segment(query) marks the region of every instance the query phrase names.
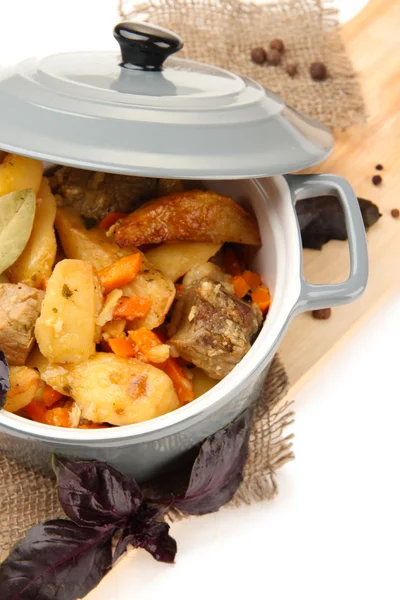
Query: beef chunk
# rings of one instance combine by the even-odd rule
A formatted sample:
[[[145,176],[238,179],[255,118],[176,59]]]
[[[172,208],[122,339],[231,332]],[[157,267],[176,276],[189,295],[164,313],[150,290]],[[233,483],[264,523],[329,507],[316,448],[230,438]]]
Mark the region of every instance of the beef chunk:
[[[62,167],[55,172],[50,182],[53,193],[59,195],[58,201],[64,206],[76,208],[85,217],[100,220],[109,212],[113,211],[130,213],[142,202],[155,196],[157,189],[157,179],[95,172],[87,170],[68,167]]]
[[[10,365],[24,365],[29,352],[34,342],[34,327],[37,319],[40,313],[41,305],[44,293],[40,291],[23,284],[0,284],[0,349],[3,350]]]
[[[196,282],[182,294],[175,304],[171,322],[175,330],[170,342],[183,358],[193,363],[198,367],[204,370],[211,378],[220,380],[228,374],[250,349],[251,342],[258,330],[262,316],[257,307],[248,304],[228,293],[221,284],[206,278]]]

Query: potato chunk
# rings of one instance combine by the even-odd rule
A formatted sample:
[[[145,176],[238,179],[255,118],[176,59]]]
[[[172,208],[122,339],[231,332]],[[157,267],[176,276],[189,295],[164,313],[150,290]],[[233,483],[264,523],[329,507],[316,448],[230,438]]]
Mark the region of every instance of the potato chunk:
[[[95,341],[97,333],[95,321],[101,309],[102,303],[102,297],[101,286],[93,266],[88,262],[66,259],[57,264],[48,282],[40,316],[36,323],[35,334],[41,352],[50,362],[63,363],[68,362],[77,363],[87,360],[95,351]]]
[[[23,366],[10,366],[10,391],[7,393],[7,397],[4,409],[10,412],[14,413],[20,410],[29,404],[33,400],[41,385],[41,381],[38,373],[34,369]]]
[[[164,372],[157,368],[132,358],[127,359],[106,353],[98,353],[79,365],[47,365],[41,372],[42,378],[52,387],[62,393],[72,397],[80,408],[82,417],[97,423],[108,423],[116,425],[127,425],[151,419],[169,412],[179,407],[179,402],[171,380]]]
[[[230,242],[259,246],[261,242],[257,222],[254,216],[244,210],[230,196],[224,196],[208,190],[192,190],[166,196],[146,203],[115,225],[115,238],[120,247],[131,246],[140,246],[144,244],[156,244],[171,241],[190,241],[219,243]]]
[[[78,259],[90,262],[97,270],[101,270],[121,258],[139,251],[134,248],[121,248],[98,227],[93,227],[87,231],[79,214],[70,208],[58,208],[56,218],[56,228],[65,253],[68,258]],[[152,329],[162,324],[175,296],[175,287],[170,279],[158,270],[152,267],[144,255],[142,255],[143,260],[141,269],[133,281],[123,289],[123,295],[128,296],[138,296],[151,299],[152,303],[150,310],[144,318],[135,321],[135,327],[143,327]]]
[[[23,252],[17,260],[8,270],[8,276],[11,282],[16,283],[21,282],[32,287],[40,289],[44,280],[50,277],[53,265],[55,261],[57,249],[54,227],[54,222],[56,214],[56,204],[55,199],[50,190],[47,179],[43,178],[40,188],[37,195],[35,217],[31,234],[28,242]]]
[[[195,268],[205,263],[220,250],[222,244],[218,244],[205,242],[179,242],[175,243],[163,244],[144,252],[146,257],[152,265],[173,281],[177,281],[180,277],[186,274],[189,269]]]
[[[31,188],[37,193],[41,183],[43,172],[43,163],[38,160],[14,154],[6,154],[3,160],[0,164],[0,196],[23,189]]]

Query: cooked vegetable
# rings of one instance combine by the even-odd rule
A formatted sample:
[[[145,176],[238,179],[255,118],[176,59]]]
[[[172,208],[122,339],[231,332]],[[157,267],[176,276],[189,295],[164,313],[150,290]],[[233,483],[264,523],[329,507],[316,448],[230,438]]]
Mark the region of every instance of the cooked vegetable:
[[[63,398],[63,394],[55,390],[48,385],[46,385],[43,392],[43,401],[45,405],[49,408],[54,404]]]
[[[35,334],[41,352],[50,362],[65,363],[63,362],[77,363],[87,360],[95,351],[96,327],[95,321],[102,307],[102,298],[101,287],[93,266],[87,262],[67,259],[57,264],[48,282],[40,316],[36,323]]]
[[[8,270],[9,279],[14,283],[21,282],[39,289],[43,286],[43,281],[49,278],[55,261],[57,247],[54,229],[54,222],[56,214],[56,204],[55,199],[51,192],[47,179],[43,178],[42,183],[37,194],[35,215],[32,229],[30,237],[22,253],[16,261]]]
[[[137,354],[132,344],[129,340],[121,338],[109,338],[108,342],[111,349],[117,356],[125,358],[131,358],[136,356]]]
[[[271,303],[271,299],[269,291],[267,287],[261,284],[252,294],[252,299],[258,306],[262,313],[265,313],[268,309]]]
[[[244,279],[250,288],[250,289],[254,290],[262,284],[262,279],[260,275],[259,274],[249,270],[245,270],[242,275]]]
[[[195,268],[206,262],[219,251],[221,247],[221,243],[201,242],[177,242],[175,243],[163,244],[155,247],[145,252],[145,255],[151,264],[174,282],[187,273],[189,269]]]
[[[112,338],[116,338],[125,337],[124,331],[126,324],[126,320],[122,319],[118,319],[116,320],[112,320],[108,322],[103,326],[102,330],[102,334],[103,340],[107,341],[108,339]]]
[[[10,282],[8,278],[5,273],[1,273],[3,274],[0,274],[0,283],[10,283]]]
[[[105,293],[108,293],[116,288],[121,288],[129,284],[139,272],[142,262],[142,258],[140,253],[135,253],[121,258],[107,267],[106,267],[98,272],[100,281]]]
[[[235,275],[237,276],[233,277],[232,282],[233,283],[235,296],[239,298],[243,298],[250,290],[250,287],[242,275]]]
[[[261,242],[257,222],[253,215],[248,213],[230,198],[208,190],[192,190],[149,201],[131,214],[117,223],[114,230],[117,243],[121,246],[139,246],[145,244],[163,243],[169,241],[192,241],[220,243],[233,242],[258,246]]]
[[[110,212],[103,218],[99,224],[100,228],[106,231],[108,231],[119,219],[127,217],[127,213],[115,212]]]
[[[180,366],[176,359],[169,357],[163,364],[156,360],[157,366],[161,369],[170,377],[174,385],[176,392],[181,403],[186,403],[192,401],[194,397],[193,385]],[[139,358],[152,362],[153,354],[156,349],[164,345],[159,337],[155,332],[143,329],[129,332],[129,337],[133,345],[134,350]]]
[[[24,407],[24,413],[32,420],[36,422],[42,423],[46,423],[46,414],[48,410],[46,406],[42,401],[38,400],[32,400],[28,405]]]
[[[37,193],[41,184],[43,172],[43,165],[41,161],[13,154],[7,154],[4,158],[0,165],[0,196],[21,190],[29,188],[33,189],[34,193]]]
[[[118,289],[115,289],[109,293],[106,298],[102,309],[100,313],[96,319],[96,324],[102,328],[105,324],[113,319],[114,312],[122,295],[122,291]]]
[[[42,300],[44,296],[43,292],[22,284],[0,284],[0,347],[4,352],[10,365],[14,365],[19,366],[24,365],[28,355],[34,343],[34,329],[36,320],[40,313]]]
[[[86,230],[78,213],[70,209],[57,209],[56,226],[61,243],[68,258],[86,260],[95,266],[98,271],[107,267],[120,258],[131,254],[136,250],[132,248],[121,248],[107,236],[103,230],[98,227]],[[124,287],[123,292],[124,296],[137,296],[151,299],[152,305],[146,316],[135,321],[132,327],[145,327],[151,329],[157,327],[162,324],[175,297],[175,289],[172,281],[150,265],[146,258],[142,254],[142,265],[141,270],[130,284]]]
[[[9,377],[10,381],[10,389],[8,393],[4,409],[10,412],[14,413],[22,409],[26,406],[33,400],[41,385],[41,381],[38,372],[25,366],[12,366],[10,369],[10,373]]]
[[[201,279],[208,278],[214,281],[222,284],[225,289],[233,294],[234,290],[231,280],[231,277],[222,271],[222,269],[212,262],[208,262],[189,270],[184,277],[182,282],[183,284],[183,291],[187,288],[191,287],[194,283],[201,281]]]
[[[119,318],[131,320],[144,317],[149,311],[151,307],[151,301],[149,298],[133,297],[126,297],[122,296],[118,301],[113,314],[114,318],[117,319]]]
[[[102,353],[97,353],[86,361],[76,365],[49,365],[41,373],[43,379],[52,387],[73,397],[82,412],[82,417],[94,422],[101,423],[105,422],[117,425],[125,425],[151,419],[175,409],[180,405],[171,380],[163,371],[133,358],[122,358],[112,354]]]
[[[196,367],[191,370],[194,392],[194,397],[197,398],[201,396],[217,385],[218,381],[209,377],[202,369]]]
[[[35,215],[36,205],[35,196],[32,189],[26,189],[4,195],[0,197],[0,273],[2,273],[7,269],[19,258],[27,244],[32,230]]]

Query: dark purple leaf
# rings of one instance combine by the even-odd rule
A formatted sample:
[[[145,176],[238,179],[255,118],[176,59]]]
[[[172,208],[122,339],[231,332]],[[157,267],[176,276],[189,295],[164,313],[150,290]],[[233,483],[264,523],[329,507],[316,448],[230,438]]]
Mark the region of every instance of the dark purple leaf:
[[[114,557],[115,562],[126,550],[129,543],[136,548],[142,548],[146,550],[158,561],[169,563],[173,563],[177,550],[177,546],[176,542],[169,534],[170,527],[166,522],[156,520],[162,513],[158,510],[144,504],[138,512],[134,520],[133,518],[123,531],[115,550]]]
[[[333,196],[321,196],[313,198],[309,198],[296,202],[296,210],[301,232],[303,247],[320,250],[325,243],[333,239],[338,240],[347,240],[347,234],[344,216],[339,200]],[[366,199],[358,198],[359,203],[365,227],[367,231],[381,216],[378,207],[374,204]]]
[[[26,537],[13,547],[8,557],[0,566],[0,600],[74,600],[85,595],[96,586],[112,566],[112,543],[113,527],[97,530],[81,527],[70,521],[60,519],[48,522],[33,528],[27,533]]]
[[[57,477],[58,491],[58,497],[63,509],[69,518],[79,525],[97,527],[112,523],[123,526],[126,519],[134,517],[142,502],[142,493],[135,480],[124,475],[105,463],[96,461],[77,461],[69,460],[63,457],[53,456],[53,467]]]
[[[10,389],[9,374],[9,369],[7,360],[3,351],[0,350],[0,410],[4,407],[6,400],[7,393]]]
[[[225,428],[205,440],[202,445],[192,468],[189,484],[186,492],[183,498],[175,498],[172,505],[185,513],[200,515],[216,511],[223,505],[230,501],[242,481],[242,472],[248,456],[248,446],[253,414],[252,406]]]

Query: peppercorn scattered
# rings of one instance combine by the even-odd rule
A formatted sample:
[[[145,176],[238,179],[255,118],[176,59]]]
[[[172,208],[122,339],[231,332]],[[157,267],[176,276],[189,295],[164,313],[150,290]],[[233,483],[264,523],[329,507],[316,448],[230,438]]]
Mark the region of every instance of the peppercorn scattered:
[[[313,310],[312,313],[313,318],[319,320],[326,320],[330,318],[332,313],[332,309],[330,308],[323,308],[325,309],[321,309]]]
[[[312,79],[316,81],[322,81],[326,80],[327,76],[327,69],[325,65],[321,62],[315,62],[310,65],[310,74]]]
[[[262,47],[256,47],[251,50],[251,59],[254,63],[259,64],[263,64],[265,63],[267,59],[267,55],[265,49]]]
[[[286,70],[287,74],[291,77],[293,77],[298,73],[298,69],[297,64],[289,64],[286,66]]]
[[[267,55],[267,59],[268,63],[274,66],[276,66],[280,64],[281,60],[281,55],[279,51],[275,49],[272,49],[268,51]]]
[[[398,219],[400,215],[400,210],[396,208],[395,208],[391,210],[391,215],[394,219]]]
[[[276,50],[280,53],[283,53],[285,50],[284,42],[280,39],[277,38],[272,40],[269,45],[270,49],[272,49]]]
[[[382,164],[377,164],[375,167],[375,169],[380,171],[384,169],[382,168],[384,168]]]
[[[372,183],[376,186],[380,185],[382,181],[382,177],[379,175],[374,175],[372,178]]]

